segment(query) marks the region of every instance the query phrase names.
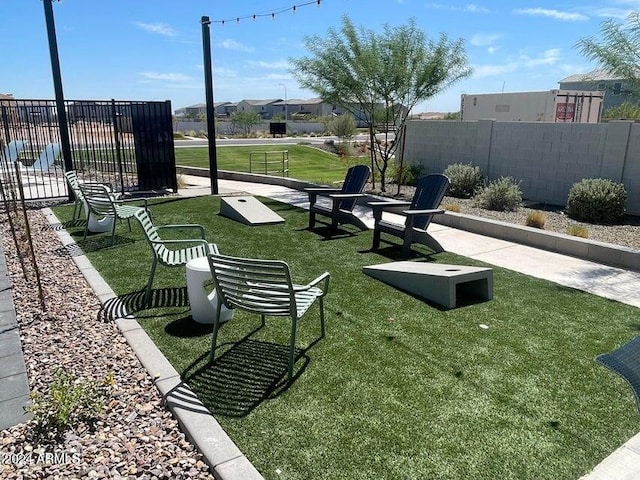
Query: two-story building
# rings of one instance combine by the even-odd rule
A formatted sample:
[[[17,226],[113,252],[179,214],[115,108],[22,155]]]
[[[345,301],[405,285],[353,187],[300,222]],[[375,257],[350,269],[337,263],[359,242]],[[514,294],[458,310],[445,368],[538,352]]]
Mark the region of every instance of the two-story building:
[[[602,109],[604,113],[609,109],[630,101],[636,103],[638,99],[634,99],[631,94],[628,83],[618,75],[612,74],[606,70],[601,69],[597,69],[587,73],[571,75],[559,81],[560,90],[599,91],[605,93]]]

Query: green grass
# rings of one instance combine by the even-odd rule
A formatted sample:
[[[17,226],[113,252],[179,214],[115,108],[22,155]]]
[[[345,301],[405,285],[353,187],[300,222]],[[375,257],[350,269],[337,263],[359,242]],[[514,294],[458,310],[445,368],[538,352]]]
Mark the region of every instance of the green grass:
[[[249,158],[251,152],[280,152],[288,149],[289,167],[289,177],[322,184],[329,184],[343,180],[347,168],[358,163],[369,163],[368,157],[361,158],[353,157],[341,159],[337,156],[316,148],[302,145],[256,145],[252,146],[226,146],[217,148],[218,169],[242,172],[249,172]],[[191,166],[205,168],[209,167],[208,148],[176,148],[176,165],[181,166]],[[254,156],[252,173],[264,173],[264,168],[260,162],[259,156]],[[281,161],[282,155],[275,153],[270,153],[267,161]],[[281,163],[268,165],[269,170],[282,170]]]
[[[289,320],[270,318],[265,327],[248,339],[240,340],[260,323],[259,318],[240,312],[221,329],[221,352],[215,366],[206,366],[211,327],[194,324],[182,296],[185,284],[184,269],[159,268],[155,287],[164,291],[167,304],[182,304],[137,312],[137,319],[254,465],[269,479],[347,478],[388,479],[577,479],[640,430],[640,422],[629,387],[618,377],[594,361],[594,357],[634,338],[639,333],[638,309],[494,266],[494,300],[444,311],[362,274],[362,266],[391,261],[400,249],[384,248],[378,253],[370,253],[371,231],[326,241],[320,231],[306,231],[307,213],[290,206],[264,200],[287,221],[281,225],[249,227],[219,216],[219,199],[212,197],[179,200],[167,197],[152,205],[155,223],[201,223],[224,254],[283,259],[290,263],[296,281],[306,282],[325,270],[331,271],[331,290],[326,299],[327,334],[298,360],[296,368],[306,367],[289,389],[281,390],[275,384],[286,376],[286,350]],[[138,226],[130,234],[124,224],[118,228],[118,245],[109,249],[107,234],[95,235],[83,244],[80,229],[70,230],[104,278],[123,299],[144,287],[152,259]],[[300,323],[299,348],[309,345],[318,335],[318,308],[313,308]],[[418,249],[421,257],[443,263],[482,264],[447,252],[427,257],[428,251]],[[71,207],[56,208],[61,222],[70,219]]]

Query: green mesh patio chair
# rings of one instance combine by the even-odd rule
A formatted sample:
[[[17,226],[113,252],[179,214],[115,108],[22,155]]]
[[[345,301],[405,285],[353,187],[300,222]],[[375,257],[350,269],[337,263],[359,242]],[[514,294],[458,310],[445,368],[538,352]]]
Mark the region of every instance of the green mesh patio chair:
[[[292,380],[295,357],[296,332],[298,320],[305,314],[315,301],[319,300],[321,339],[325,334],[325,320],[323,298],[328,292],[330,279],[330,275],[327,271],[306,285],[297,285],[292,282],[289,266],[284,261],[251,259],[234,257],[217,254],[208,255],[213,280],[218,298],[217,310],[214,320],[210,358],[210,362],[214,362],[222,305],[229,309],[239,309],[260,315],[264,327],[266,316],[291,317],[291,330],[288,369],[288,380]]]
[[[158,263],[167,267],[184,267],[191,259],[205,257],[209,254],[218,253],[217,245],[206,242],[204,226],[196,224],[164,225],[154,226],[148,211],[141,209],[133,214],[138,221],[149,243],[153,256],[152,264],[148,282],[145,291],[145,300],[147,305],[151,304],[152,297],[151,293],[153,281]],[[190,230],[195,230],[199,233],[197,238],[181,239],[161,239],[159,231],[165,231]]]
[[[309,197],[309,229],[313,228],[315,224],[317,215],[322,215],[331,219],[330,227],[328,231],[328,235],[335,231],[340,223],[345,223],[353,225],[362,230],[368,230],[368,227],[358,217],[353,214],[353,210],[356,205],[358,198],[364,197],[363,191],[370,174],[370,168],[366,165],[356,165],[348,169],[341,189],[320,187],[304,188]],[[323,198],[329,202],[317,202]]]
[[[409,256],[410,248],[413,243],[419,243],[427,246],[437,252],[441,252],[444,250],[440,244],[427,233],[427,229],[434,215],[444,213],[444,211],[438,208],[449,186],[450,182],[446,176],[441,174],[430,174],[422,177],[418,180],[415,192],[411,202],[390,200],[391,201],[368,202],[372,208],[375,221],[372,250],[378,250],[381,238],[381,233],[399,237],[403,240],[403,253],[405,257]],[[404,217],[404,223],[397,223],[383,218],[383,212],[394,213]]]
[[[140,210],[148,211],[147,200],[143,198],[144,206],[127,205],[124,200],[116,200],[108,187],[104,185],[95,183],[79,183],[78,186],[83,197],[88,207],[86,222],[83,239],[86,239],[89,228],[89,221],[92,214],[97,218],[113,218],[111,233],[111,246],[115,243],[116,220],[127,220],[130,232],[131,230],[130,219],[134,217],[135,213]]]
[[[73,216],[73,220],[80,218],[80,215],[84,207],[84,196],[80,188],[80,183],[76,170],[71,170],[64,173],[64,175],[70,188],[74,195],[75,199]],[[81,182],[85,184],[98,184],[105,185],[113,198],[117,200],[117,194],[114,194],[106,184],[95,182]],[[85,210],[85,216],[87,213],[85,208]]]

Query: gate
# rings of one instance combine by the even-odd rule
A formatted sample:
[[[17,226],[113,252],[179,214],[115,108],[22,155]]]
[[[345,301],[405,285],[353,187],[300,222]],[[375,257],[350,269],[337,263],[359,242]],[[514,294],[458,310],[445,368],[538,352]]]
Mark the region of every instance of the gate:
[[[111,184],[115,191],[123,192],[177,190],[170,101],[158,102],[67,100],[65,106],[67,114],[73,167],[83,181],[95,181]],[[48,169],[34,168],[34,164],[42,166],[43,153],[50,144],[61,144],[55,100],[0,99],[0,148],[12,141],[22,141],[26,145],[19,157],[19,167],[26,199],[43,199],[69,196],[64,175],[64,161],[61,154]]]

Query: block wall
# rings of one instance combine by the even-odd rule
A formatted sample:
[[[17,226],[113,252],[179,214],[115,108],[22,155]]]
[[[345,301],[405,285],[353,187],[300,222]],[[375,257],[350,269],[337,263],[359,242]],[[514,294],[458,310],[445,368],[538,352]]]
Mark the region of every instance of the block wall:
[[[503,176],[511,176],[519,182],[526,200],[554,205],[565,205],[571,185],[585,178],[605,178],[624,183],[628,193],[627,212],[633,214],[640,214],[640,124],[624,121],[619,121],[600,124],[521,122],[498,122],[491,120],[482,120],[475,122],[433,121],[408,121],[404,156],[407,163],[423,165],[425,173],[441,172],[449,165],[455,163],[470,163],[480,166],[484,174],[493,179]]]

